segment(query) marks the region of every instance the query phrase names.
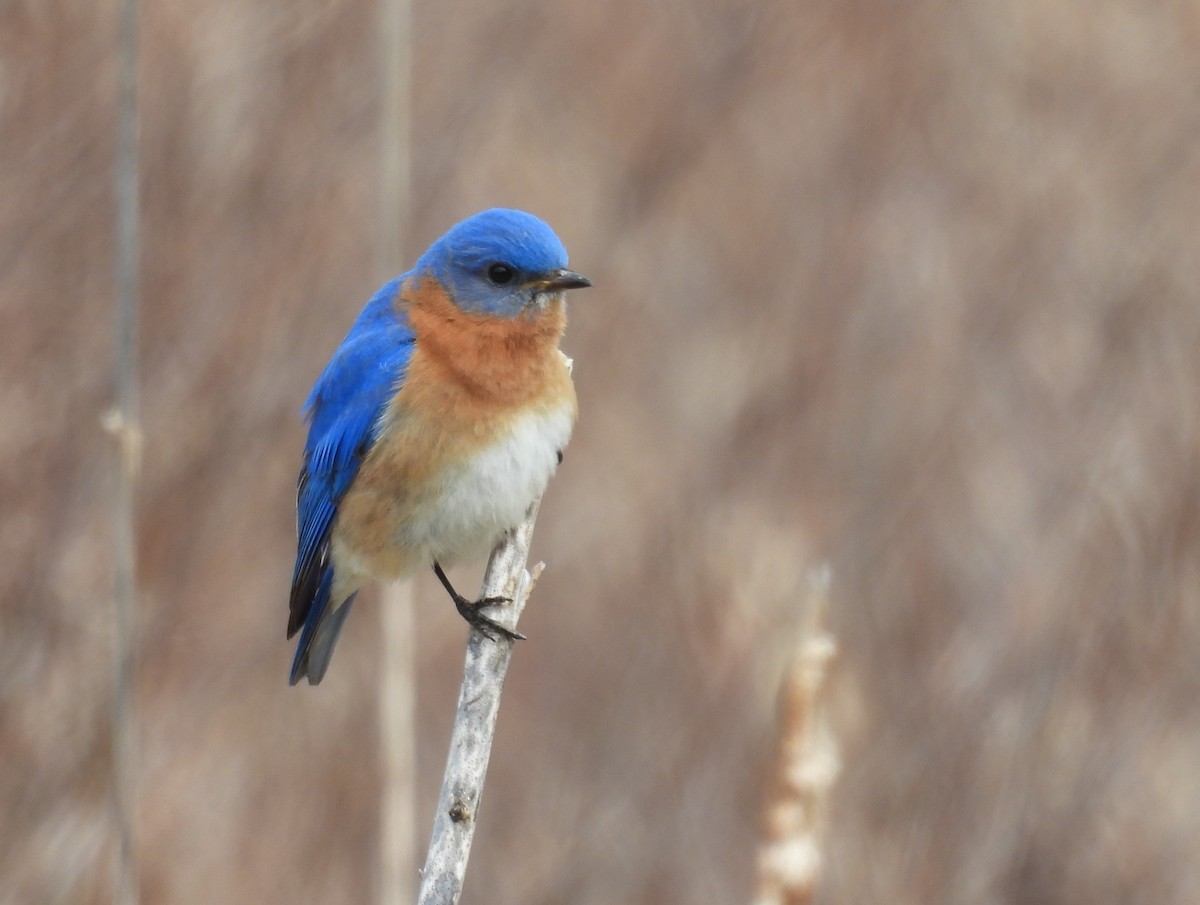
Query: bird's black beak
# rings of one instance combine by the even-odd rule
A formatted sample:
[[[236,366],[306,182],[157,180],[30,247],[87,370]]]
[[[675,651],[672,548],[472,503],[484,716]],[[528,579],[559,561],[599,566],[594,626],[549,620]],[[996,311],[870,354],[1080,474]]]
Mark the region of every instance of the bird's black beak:
[[[537,285],[540,290],[554,292],[572,289],[585,288],[592,286],[591,281],[580,274],[566,269],[559,269],[546,274],[545,278],[537,281]]]

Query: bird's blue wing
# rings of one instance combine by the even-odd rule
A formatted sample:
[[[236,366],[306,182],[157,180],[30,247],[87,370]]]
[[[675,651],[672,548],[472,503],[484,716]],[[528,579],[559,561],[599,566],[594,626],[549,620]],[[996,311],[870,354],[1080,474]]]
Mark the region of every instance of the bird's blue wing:
[[[329,609],[333,575],[329,539],[339,502],[349,488],[375,438],[376,429],[388,402],[404,381],[413,346],[413,331],[392,304],[401,279],[388,282],[368,303],[314,387],[304,408],[309,420],[309,432],[297,485],[297,553],[291,593],[288,638],[303,628],[291,679],[298,680],[313,634]]]

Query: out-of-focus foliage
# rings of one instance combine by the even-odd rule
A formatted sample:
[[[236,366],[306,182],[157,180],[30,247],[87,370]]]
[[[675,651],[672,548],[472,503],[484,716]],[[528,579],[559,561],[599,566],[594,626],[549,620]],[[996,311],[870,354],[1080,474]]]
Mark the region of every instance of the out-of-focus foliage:
[[[524,207],[550,220],[596,287],[575,297],[566,349],[575,359],[583,420],[543,506],[533,554],[549,563],[523,624],[464,895],[493,903],[732,903],[749,897],[779,682],[809,567],[832,562],[832,627],[840,643],[830,714],[843,750],[822,901],[1192,903],[1200,899],[1200,13],[1186,2],[790,2],[417,4],[410,249],[416,252],[458,218],[493,204]],[[287,688],[286,597],[293,552],[293,481],[303,434],[296,412],[323,363],[382,276],[375,263],[381,72],[374,0],[167,0],[142,5],[143,469],[140,487],[140,828],[144,902],[368,902],[374,882],[379,797],[377,597],[363,598],[321,688]],[[111,399],[114,4],[16,0],[0,8],[0,793],[0,902],[107,902],[110,884],[108,695],[112,638],[110,506],[113,451],[99,424]],[[440,590],[418,581],[420,838],[431,823],[466,629]]]

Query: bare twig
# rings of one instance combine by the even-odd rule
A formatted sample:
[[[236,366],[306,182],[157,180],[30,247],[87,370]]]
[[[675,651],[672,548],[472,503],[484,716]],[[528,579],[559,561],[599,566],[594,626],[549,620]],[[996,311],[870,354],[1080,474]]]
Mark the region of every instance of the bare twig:
[[[381,610],[384,659],[379,718],[383,783],[380,811],[380,855],[376,905],[398,905],[411,901],[415,872],[415,638],[412,583],[395,584],[386,590]],[[385,0],[379,6],[381,83],[380,144],[380,182],[378,194],[376,268],[380,281],[395,275],[403,256],[410,187],[410,156],[411,0]]]
[[[804,607],[801,630],[782,689],[776,771],[766,808],[764,836],[758,859],[758,888],[754,905],[805,905],[813,900],[820,872],[829,794],[839,769],[836,743],[827,725],[822,702],[826,670],[837,649],[833,638],[825,628],[830,578],[828,566],[812,572]]]
[[[415,621],[412,589],[410,584],[395,584],[386,590],[381,608],[384,661],[379,704],[381,757],[383,770],[380,810],[380,856],[377,892],[377,905],[400,905],[411,901],[415,874],[415,662]]]
[[[117,905],[135,905],[138,900],[135,826],[137,728],[134,691],[137,620],[135,492],[142,447],[138,410],[137,371],[139,240],[138,125],[137,75],[138,65],[138,0],[121,0],[118,7],[118,95],[114,185],[116,249],[115,265],[117,338],[114,409],[104,417],[104,426],[116,436],[119,457],[114,504],[114,554],[115,640],[111,727],[113,743],[113,798],[117,836],[116,869],[113,900]]]
[[[502,687],[514,646],[511,641],[490,641],[473,629],[468,644],[464,674],[433,831],[420,886],[418,905],[452,905],[459,902],[494,734]],[[498,609],[497,622],[514,629],[543,565],[535,565],[531,573],[524,570],[540,500],[534,502],[524,522],[493,551],[483,582],[481,597],[501,596],[511,598],[513,604]]]

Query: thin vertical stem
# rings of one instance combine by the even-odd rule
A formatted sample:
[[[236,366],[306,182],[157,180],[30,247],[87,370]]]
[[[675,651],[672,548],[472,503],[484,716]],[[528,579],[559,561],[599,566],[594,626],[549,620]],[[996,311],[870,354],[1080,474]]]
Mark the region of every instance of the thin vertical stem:
[[[411,585],[394,585],[385,591],[381,609],[384,655],[380,696],[380,732],[383,767],[380,822],[379,884],[377,894],[378,905],[405,905],[412,900],[417,878],[414,853],[415,843],[415,677],[414,618]]]
[[[409,202],[410,169],[411,69],[411,0],[382,0],[382,39],[381,44],[382,66],[381,159],[378,263],[381,277],[389,277],[398,272],[404,249],[404,230]]]
[[[114,505],[114,549],[115,639],[112,711],[113,763],[113,791],[117,842],[114,902],[118,905],[136,905],[138,900],[135,819],[137,806],[136,783],[137,727],[134,687],[137,622],[135,523],[135,491],[141,451],[137,382],[139,238],[138,119],[137,75],[138,67],[138,0],[118,0],[118,86],[115,170],[115,265],[116,315],[115,410],[106,421],[117,438],[119,454]]]
[[[384,664],[380,694],[381,753],[384,785],[381,796],[379,874],[378,905],[401,905],[412,900],[416,882],[415,847],[415,651],[413,643],[415,627],[412,584],[392,586],[385,591],[381,609]],[[402,269],[409,186],[410,153],[409,142],[410,102],[410,0],[381,0],[381,56],[380,183],[378,221],[377,273],[380,279],[387,279]]]

